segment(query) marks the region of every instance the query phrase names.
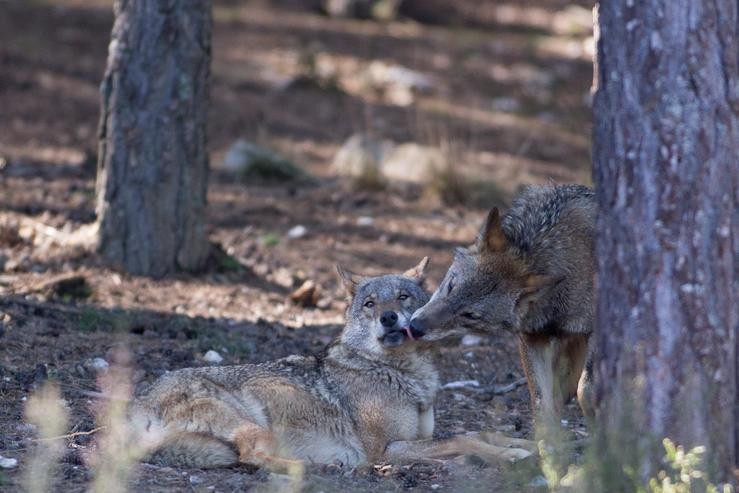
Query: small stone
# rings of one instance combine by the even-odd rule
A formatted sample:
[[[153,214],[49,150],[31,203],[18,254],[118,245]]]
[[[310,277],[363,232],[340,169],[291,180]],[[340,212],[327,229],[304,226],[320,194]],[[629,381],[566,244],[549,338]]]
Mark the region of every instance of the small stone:
[[[219,364],[223,361],[223,357],[216,351],[214,350],[210,350],[205,353],[203,357],[206,362],[213,364]]]
[[[109,368],[109,363],[104,359],[100,357],[95,357],[97,358],[92,359],[88,366],[93,369],[100,372],[105,371]]]
[[[541,489],[548,488],[548,483],[545,477],[541,475],[539,475],[535,477],[529,482],[529,487],[535,488],[539,489],[540,487]]]
[[[461,342],[462,346],[475,346],[479,345],[482,341],[482,337],[475,335],[471,334],[467,334],[462,338]]]
[[[437,490],[441,488],[441,485],[439,484],[433,484],[429,487],[433,490]]]
[[[18,463],[17,459],[11,458],[7,458],[0,456],[0,468],[7,469],[12,469],[16,467]]]
[[[306,227],[302,225],[296,225],[287,232],[287,237],[290,239],[296,239],[304,237],[308,231]]]
[[[368,226],[372,226],[374,222],[374,218],[367,216],[362,216],[357,219],[357,225],[360,226],[366,227]]]
[[[195,475],[191,475],[189,478],[189,480],[190,484],[194,485],[198,485],[202,483],[203,481],[203,479],[199,476]]]

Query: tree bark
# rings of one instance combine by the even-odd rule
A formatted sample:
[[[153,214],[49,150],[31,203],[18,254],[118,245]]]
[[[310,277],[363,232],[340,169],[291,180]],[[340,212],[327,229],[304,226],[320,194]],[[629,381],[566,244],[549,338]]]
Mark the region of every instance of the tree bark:
[[[736,0],[613,0],[600,3],[596,90],[594,102],[594,177],[599,198],[597,307],[599,356],[596,368],[596,398],[603,451],[621,455],[618,446],[627,435],[635,440],[626,446],[639,451],[636,473],[642,480],[656,475],[662,454],[655,453],[654,440],[667,437],[686,447],[704,445],[708,447],[709,465],[717,480],[729,481],[737,460],[737,333],[739,322],[739,272],[739,201],[739,23]]]
[[[99,250],[108,263],[130,273],[159,277],[175,270],[195,270],[201,267],[209,252],[204,220],[208,167],[206,132],[212,25],[210,2],[201,0],[117,0],[115,4],[115,18],[106,71],[101,87],[102,107],[99,135],[97,210],[99,225]]]

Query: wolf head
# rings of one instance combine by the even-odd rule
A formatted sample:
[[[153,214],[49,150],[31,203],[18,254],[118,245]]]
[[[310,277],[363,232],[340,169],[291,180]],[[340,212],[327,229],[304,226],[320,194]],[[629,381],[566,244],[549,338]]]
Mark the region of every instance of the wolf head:
[[[426,341],[432,341],[469,332],[485,332],[501,328],[506,329],[516,328],[532,304],[552,286],[556,284],[556,280],[532,273],[527,263],[514,246],[510,245],[503,231],[498,208],[492,208],[474,246],[467,249],[461,248],[456,250],[453,262],[440,285],[427,304],[413,314],[410,325],[412,331]]]
[[[349,304],[346,314],[346,326],[341,336],[341,343],[354,348],[375,353],[397,350],[405,346],[408,341],[414,337],[408,328],[411,315],[428,301],[429,297],[423,287],[428,258],[424,257],[417,266],[400,275],[387,275],[376,277],[363,277],[337,266],[340,277],[349,295]]]

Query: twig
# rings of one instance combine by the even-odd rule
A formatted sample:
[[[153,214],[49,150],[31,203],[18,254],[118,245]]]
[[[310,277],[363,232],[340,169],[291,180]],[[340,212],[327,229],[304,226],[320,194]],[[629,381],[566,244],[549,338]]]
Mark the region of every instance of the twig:
[[[475,388],[466,388],[474,393],[484,396],[489,396],[502,395],[512,391],[516,389],[521,386],[526,384],[526,378],[521,378],[510,383],[502,385],[493,385],[489,387]]]
[[[43,438],[33,439],[30,441],[36,442],[56,440],[76,437],[77,436],[84,436],[93,434],[105,428],[105,426],[101,426],[91,430],[82,432],[76,432],[68,434],[55,437],[49,437]]]

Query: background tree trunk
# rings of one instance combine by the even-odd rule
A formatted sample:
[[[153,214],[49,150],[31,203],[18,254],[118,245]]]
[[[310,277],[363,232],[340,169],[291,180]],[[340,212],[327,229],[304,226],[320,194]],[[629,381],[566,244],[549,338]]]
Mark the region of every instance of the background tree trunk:
[[[99,250],[108,262],[131,273],[158,277],[177,269],[192,270],[201,267],[209,252],[204,223],[208,166],[206,135],[212,24],[210,2],[197,0],[119,0],[115,2],[115,18],[106,72],[102,84],[102,110],[99,131],[99,150],[97,196],[97,211],[99,223]]]
[[[598,351],[596,398],[605,452],[624,455],[624,448],[638,451],[636,476],[644,479],[654,475],[663,453],[655,453],[653,440],[668,437],[685,446],[706,445],[719,481],[731,477],[737,454],[737,366],[739,223],[737,200],[739,160],[739,23],[736,0],[614,0],[600,3],[597,90],[594,103],[594,174],[600,205],[597,248],[598,268]]]

